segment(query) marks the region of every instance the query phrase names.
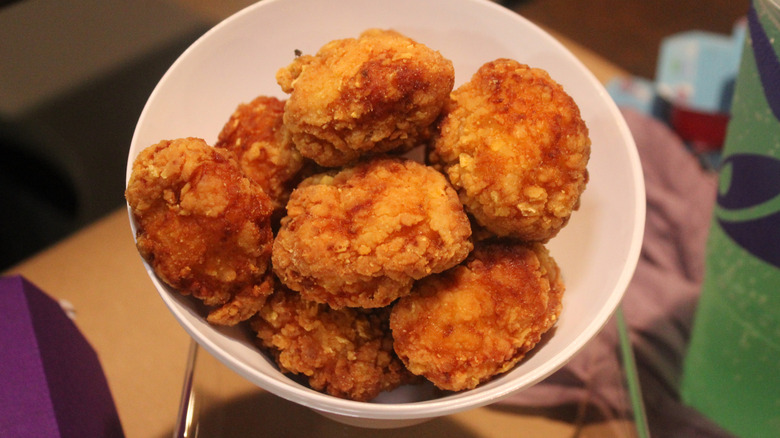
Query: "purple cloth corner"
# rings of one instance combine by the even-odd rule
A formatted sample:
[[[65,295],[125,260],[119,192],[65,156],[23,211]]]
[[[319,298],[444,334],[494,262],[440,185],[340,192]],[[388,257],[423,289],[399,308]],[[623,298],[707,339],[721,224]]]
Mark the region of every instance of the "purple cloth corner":
[[[0,392],[0,436],[58,436],[58,427],[46,380],[45,370],[39,354],[37,340],[26,300],[23,281],[20,277],[0,278],[0,311],[3,316],[0,322],[0,347],[3,357],[0,361],[0,374],[3,388]],[[26,421],[22,416],[34,417],[34,422]]]
[[[66,316],[59,304],[21,276],[0,278],[0,339],[0,349],[3,353],[0,363],[0,413],[0,436],[83,437],[124,437],[116,409],[103,371],[95,352],[72,321]]]

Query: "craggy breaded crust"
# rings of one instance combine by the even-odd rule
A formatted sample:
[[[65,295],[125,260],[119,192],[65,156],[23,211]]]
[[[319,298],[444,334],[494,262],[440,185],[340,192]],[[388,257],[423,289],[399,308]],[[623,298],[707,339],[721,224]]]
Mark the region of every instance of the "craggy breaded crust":
[[[531,349],[540,341],[542,335],[556,322],[561,310],[561,301],[564,289],[557,265],[541,243],[524,244],[507,241],[483,241],[476,244],[473,252],[464,263],[443,273],[424,278],[416,283],[411,294],[400,299],[392,309],[390,324],[393,333],[395,350],[411,372],[425,377],[441,389],[457,391],[472,388],[498,374],[509,370]]]
[[[306,376],[312,388],[338,397],[367,402],[383,391],[389,391],[413,379],[393,351],[393,341],[388,327],[389,308],[370,310],[345,308],[336,310],[325,305],[302,300],[298,293],[279,287],[251,323],[252,329],[256,332],[262,346],[269,349],[282,371]]]
[[[268,96],[259,96],[248,103],[243,103],[238,106],[220,132],[215,147],[228,149],[233,152],[244,174],[259,184],[272,201],[275,212],[283,215],[284,207],[291,191],[300,180],[298,176],[304,165],[304,159],[294,146],[283,124],[284,101]]]
[[[211,308],[208,320],[215,324],[233,325],[250,317],[258,311],[271,291],[268,278],[272,236],[270,226],[271,202],[260,186],[245,177],[229,153],[209,146],[201,139],[184,138],[159,143],[143,150],[135,160],[126,191],[126,197],[137,225],[136,245],[140,253],[164,282],[185,295],[192,295]]]
[[[282,89],[290,95],[285,107],[284,122],[301,154],[323,166],[334,167],[351,163],[363,154],[374,154],[397,150],[407,150],[424,143],[430,136],[432,125],[446,102],[454,84],[454,69],[452,63],[437,52],[394,31],[371,29],[354,38],[335,40],[322,47],[316,55],[299,56],[288,66],[279,70],[276,77]]]
[[[429,154],[429,162],[446,173],[467,209],[481,225],[498,236],[510,236],[530,241],[546,241],[553,237],[567,222],[573,210],[578,209],[580,196],[588,180],[587,164],[590,156],[590,142],[587,128],[573,99],[543,70],[530,68],[513,60],[499,59],[482,66],[470,80],[453,92],[440,125],[440,131]]]
[[[333,307],[381,307],[408,293],[414,280],[449,268],[463,260],[472,248],[469,222],[456,194],[443,175],[428,166],[403,158],[376,158],[333,174],[321,174],[303,181],[290,197],[285,218],[274,242],[272,259],[274,271],[284,284],[302,294],[305,299],[329,304]]]

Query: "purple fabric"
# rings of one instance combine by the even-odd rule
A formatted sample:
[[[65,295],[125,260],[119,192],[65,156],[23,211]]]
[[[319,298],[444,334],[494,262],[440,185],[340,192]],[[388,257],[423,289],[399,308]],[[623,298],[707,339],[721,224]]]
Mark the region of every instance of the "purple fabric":
[[[653,436],[720,437],[731,436],[694,410],[682,404],[678,392],[683,360],[689,340],[694,312],[704,272],[705,249],[717,188],[717,175],[704,170],[676,134],[659,121],[630,110],[624,110],[623,114],[636,141],[644,173],[647,195],[647,218],[642,251],[635,274],[626,292],[622,305],[634,351],[650,431]],[[616,326],[613,321],[577,356],[563,368],[536,386],[511,396],[504,403],[532,406],[588,405],[595,406],[607,417],[630,417],[628,396],[620,363],[620,353]]]
[[[0,377],[2,384],[0,395],[0,436],[58,436],[57,420],[52,405],[43,364],[40,358],[37,339],[28,307],[22,278],[16,277],[0,279],[0,349],[2,356],[0,363]],[[35,421],[24,420],[25,415]]]
[[[3,353],[0,363],[0,413],[0,436],[83,437],[121,437],[123,433],[108,385],[95,352],[57,303],[23,278],[17,277],[0,278],[0,341],[0,349]]]

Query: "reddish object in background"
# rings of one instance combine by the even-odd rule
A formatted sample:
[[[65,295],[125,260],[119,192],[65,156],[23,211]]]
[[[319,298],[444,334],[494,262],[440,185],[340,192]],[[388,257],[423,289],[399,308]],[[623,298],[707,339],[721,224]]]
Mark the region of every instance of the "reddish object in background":
[[[715,113],[699,111],[681,106],[672,104],[670,109],[669,120],[672,127],[682,139],[692,147],[695,151],[700,153],[705,152],[718,151],[722,148],[730,115],[722,112]]]

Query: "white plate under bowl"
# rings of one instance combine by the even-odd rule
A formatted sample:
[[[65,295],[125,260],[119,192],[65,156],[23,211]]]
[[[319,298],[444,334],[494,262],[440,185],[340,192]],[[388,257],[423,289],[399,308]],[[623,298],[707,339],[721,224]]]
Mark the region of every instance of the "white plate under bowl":
[[[269,358],[260,352],[244,330],[214,327],[205,322],[191,300],[171,290],[158,279],[147,264],[146,269],[164,301],[180,324],[200,345],[234,371],[268,391],[347,423],[371,427],[401,426],[489,404],[538,382],[562,366],[598,333],[616,309],[633,274],[639,255],[645,218],[645,193],[639,158],[629,130],[613,101],[595,77],[554,38],[512,11],[484,0],[264,0],[239,12],[214,27],[187,49],[165,74],[149,98],[136,127],[128,157],[127,179],[131,171],[132,162],[141,150],[164,139],[192,136],[201,137],[211,144],[236,106],[262,94],[285,98],[275,81],[275,71],[293,61],[295,49],[311,55],[330,40],[357,36],[367,28],[393,28],[437,50],[454,62],[457,86],[467,80],[484,63],[504,56],[548,71],[577,102],[590,131],[593,149],[589,167],[591,178],[578,210],[565,229],[547,245],[562,270],[567,288],[559,321],[536,350],[513,370],[473,390],[452,394],[440,394],[427,387],[402,387],[370,403],[343,400],[308,389],[280,373]]]

